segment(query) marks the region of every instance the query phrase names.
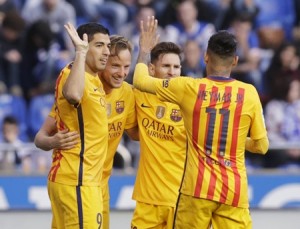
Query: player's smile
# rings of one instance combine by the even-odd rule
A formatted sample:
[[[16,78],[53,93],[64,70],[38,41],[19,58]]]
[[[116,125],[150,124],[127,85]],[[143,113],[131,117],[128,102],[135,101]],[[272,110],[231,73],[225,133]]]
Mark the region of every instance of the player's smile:
[[[101,58],[100,61],[103,65],[107,65],[106,64],[108,60],[108,58]]]

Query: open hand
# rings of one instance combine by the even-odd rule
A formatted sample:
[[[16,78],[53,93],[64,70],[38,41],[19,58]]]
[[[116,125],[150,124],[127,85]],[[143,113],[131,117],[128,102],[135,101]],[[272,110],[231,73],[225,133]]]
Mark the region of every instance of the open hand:
[[[65,130],[61,130],[59,131],[54,135],[53,136],[53,146],[51,147],[58,149],[70,149],[74,147],[79,141],[79,136],[78,132],[74,131],[70,131],[70,133],[66,128]]]
[[[153,16],[150,17],[149,16],[145,24],[144,21],[141,21],[140,24],[140,38],[139,42],[140,48],[140,52],[147,53],[149,54],[153,48],[158,42],[159,38],[159,36],[157,33],[157,29],[158,23],[157,19]]]
[[[83,40],[80,38],[75,28],[71,23],[68,23],[64,25],[64,26],[68,33],[75,47],[76,51],[83,52],[87,52],[89,47],[87,34],[84,34],[83,36]]]

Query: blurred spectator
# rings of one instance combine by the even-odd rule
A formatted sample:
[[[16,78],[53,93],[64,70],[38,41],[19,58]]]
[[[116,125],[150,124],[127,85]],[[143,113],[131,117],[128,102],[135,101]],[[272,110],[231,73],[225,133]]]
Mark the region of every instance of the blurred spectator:
[[[13,0],[0,0],[0,27],[1,25],[4,17],[8,12],[17,10],[16,6]]]
[[[20,81],[21,74],[20,69],[20,65],[22,58],[21,50],[23,43],[23,37],[25,29],[25,22],[22,18],[17,11],[9,11],[5,16],[3,20],[2,27],[0,27],[0,93],[8,92],[18,96],[22,96],[22,91]]]
[[[205,67],[204,62],[202,58],[203,56],[203,52],[197,42],[193,40],[187,40],[183,47],[183,53],[184,55],[182,63],[182,67],[181,71],[183,76],[187,76],[195,78],[202,78],[204,77]]]
[[[24,48],[24,56],[22,64],[22,70],[23,74],[22,79],[22,85],[24,89],[25,94],[25,98],[28,100],[37,95],[55,91],[54,90],[55,82],[61,68],[61,64],[62,60],[59,54],[60,50],[59,46],[55,39],[53,32],[52,32],[48,23],[42,20],[38,20],[29,26],[26,34]]]
[[[64,27],[67,22],[73,23],[71,24],[76,25],[76,13],[74,7],[69,3],[64,0],[37,0],[35,1],[26,1],[22,11],[22,15],[25,19],[28,24],[30,25],[36,21],[43,20],[49,23],[52,32],[55,34],[57,42],[60,44],[60,48],[61,52],[60,51],[61,58],[67,59],[65,61],[70,61],[74,50],[70,40]],[[65,66],[65,63],[61,64]]]
[[[280,91],[274,91],[272,100],[266,105],[265,112],[265,119],[268,132],[268,136],[271,144],[279,145],[292,146],[294,143],[299,145],[300,133],[300,80],[296,79],[290,80],[287,79],[281,83]],[[300,167],[300,149],[295,148],[294,150],[292,147],[290,149],[282,150],[273,150],[268,153],[265,159],[264,167],[270,168],[279,167],[285,167],[291,164],[296,165]]]
[[[219,12],[214,24],[215,24],[217,30],[222,29],[228,29],[232,23],[232,22],[238,15],[242,15],[245,17],[249,18],[252,24],[254,22],[259,12],[259,8],[256,3],[255,0],[217,0],[218,3],[219,1]]]
[[[284,41],[291,41],[292,37],[292,32],[295,21],[294,0],[288,0],[284,1],[280,0],[267,0],[259,1],[261,0],[256,0],[256,3],[259,8],[259,12],[255,20],[255,27],[258,32],[260,39],[260,46],[264,48],[270,48],[275,49],[279,47]]]
[[[282,93],[281,98],[284,98],[286,92],[282,88],[286,81],[289,82],[293,79],[300,79],[300,60],[298,51],[296,47],[293,43],[287,42],[279,47],[274,54],[272,58],[269,66],[265,73],[264,77],[265,83],[265,96],[266,102],[273,98],[278,98],[278,93]]]
[[[166,33],[166,40],[176,43],[182,47],[187,40],[195,40],[200,45],[201,49],[206,50],[208,40],[213,33],[215,33],[215,26],[211,23],[207,23],[203,21],[198,21],[197,18],[198,14],[198,10],[196,6],[195,1],[191,0],[185,0],[178,4],[176,8],[176,13],[178,21],[165,27]]]
[[[23,141],[28,141],[27,130],[27,109],[26,102],[22,96],[16,96],[9,94],[1,94],[0,97],[0,126],[2,126],[3,119],[7,116],[12,116],[16,118],[18,122],[19,130],[19,138]],[[0,139],[2,139],[3,138],[2,133],[0,130]]]
[[[132,62],[136,64],[138,54],[139,42],[139,35],[140,21],[142,20],[145,22],[149,16],[155,16],[155,11],[152,7],[148,6],[142,6],[138,8],[138,11],[133,21],[126,24],[122,27],[119,34],[129,39],[132,43],[133,47],[132,58]],[[164,30],[160,27],[158,27],[158,32],[160,35],[160,41],[164,41],[165,39],[165,35]],[[133,64],[131,67],[131,72],[126,80],[127,82],[131,83],[132,81],[132,74],[135,65]]]
[[[293,29],[292,33],[292,37],[294,41],[296,41],[299,46],[300,44],[300,0],[294,0],[294,4],[295,8],[294,7],[295,16],[295,20]]]
[[[90,21],[98,21],[102,24],[109,28],[111,34],[118,33],[119,29],[127,22],[128,16],[128,12],[126,6],[125,6],[117,1],[111,0],[77,0],[73,1],[69,1],[74,5],[77,13],[80,8],[79,14],[81,17],[81,19],[76,21],[80,23],[82,19],[84,23]]]
[[[0,156],[0,167],[2,170],[11,171],[15,170],[15,169],[26,172],[29,172],[31,168],[31,163],[30,152],[22,147],[23,142],[18,138],[19,134],[19,126],[18,122],[16,118],[12,116],[6,116],[3,121],[2,126],[3,141],[2,143],[6,144],[5,147],[1,147]]]
[[[237,52],[238,57],[239,55],[239,61],[237,67],[233,68],[232,73],[236,79],[240,80],[244,82],[249,83],[255,86],[260,94],[263,90],[263,74],[260,68],[260,62],[263,57],[261,48],[259,46],[259,40],[255,30],[253,30],[253,25],[252,16],[245,14],[237,14],[235,18],[233,19],[229,28],[228,27],[229,31],[235,35],[238,43]]]
[[[166,8],[171,0],[163,0],[165,1],[157,0],[136,0],[136,3],[137,7],[146,6],[151,6],[155,11],[156,18],[157,18],[160,24],[160,18],[167,16],[163,14]]]
[[[194,0],[194,4],[195,3],[198,10],[197,19],[200,21],[208,22],[214,24],[216,20],[217,17],[221,14],[220,10],[222,10],[221,5],[218,0]],[[169,0],[167,5],[165,7],[160,18],[158,18],[161,26],[165,27],[169,24],[172,24],[177,22],[176,9],[178,5],[182,2],[187,1],[185,0]],[[224,0],[219,0],[222,1]]]

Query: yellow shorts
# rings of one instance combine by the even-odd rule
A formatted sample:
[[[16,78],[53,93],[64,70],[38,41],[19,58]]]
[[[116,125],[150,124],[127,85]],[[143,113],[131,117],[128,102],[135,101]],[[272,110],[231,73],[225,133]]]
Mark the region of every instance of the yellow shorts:
[[[207,229],[211,228],[218,229],[232,228],[237,229],[252,229],[252,222],[249,209],[233,207],[225,204],[221,204],[210,200],[201,199],[186,195],[180,194],[177,204],[177,209],[175,213],[175,220],[174,229],[179,229],[196,228]]]
[[[109,229],[110,220],[109,216],[110,212],[110,204],[109,200],[110,198],[109,191],[109,187],[108,182],[102,182],[101,185],[102,189],[103,207],[103,229]]]
[[[134,211],[132,220],[131,225],[131,229],[145,229],[149,228],[156,229],[171,229],[173,228],[173,224],[175,208],[173,207],[148,204],[140,202],[137,201],[135,210]]]
[[[65,185],[48,181],[48,192],[51,204],[52,214],[53,214],[52,221],[52,229],[76,229],[80,228],[89,229],[98,229],[102,228],[102,207],[103,209],[102,194],[101,187],[77,186],[73,186]]]
[[[103,200],[103,227],[101,228],[105,229],[109,229],[109,225],[110,217],[109,218],[110,210],[110,205],[109,200]]]

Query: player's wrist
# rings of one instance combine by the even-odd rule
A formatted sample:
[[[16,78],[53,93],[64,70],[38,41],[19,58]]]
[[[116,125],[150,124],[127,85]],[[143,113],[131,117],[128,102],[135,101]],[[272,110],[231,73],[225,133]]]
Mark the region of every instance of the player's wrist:
[[[84,58],[87,54],[87,51],[85,50],[76,50],[75,53],[76,56],[84,56]]]

